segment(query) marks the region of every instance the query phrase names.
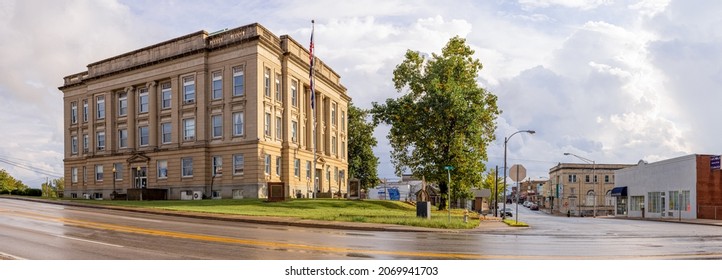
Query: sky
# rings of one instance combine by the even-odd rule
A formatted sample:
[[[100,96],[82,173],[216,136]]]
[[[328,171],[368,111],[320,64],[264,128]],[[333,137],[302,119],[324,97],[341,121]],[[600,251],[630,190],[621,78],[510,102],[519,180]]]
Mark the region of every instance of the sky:
[[[715,93],[722,83],[722,1],[672,0],[646,1],[574,0],[405,1],[346,1],[328,0],[306,1],[243,1],[1,0],[0,5],[0,119],[0,167],[32,187],[63,174],[63,107],[61,87],[65,76],[85,71],[90,63],[201,30],[211,32],[258,22],[278,36],[287,34],[302,44],[308,44],[312,19],[316,21],[314,38],[316,55],[337,72],[356,106],[369,109],[372,103],[402,96],[392,85],[392,73],[408,49],[428,54],[439,53],[450,37],[464,37],[484,66],[478,78],[478,84],[496,95],[502,113],[497,120],[496,140],[489,145],[487,168],[504,165],[504,139],[519,130],[536,130],[535,134],[520,133],[508,139],[508,165],[523,164],[530,178],[548,177],[549,169],[561,162],[582,163],[580,159],[563,153],[572,153],[598,163],[636,163],[640,160],[652,162],[689,154],[722,154],[719,108],[722,104],[722,93]],[[380,144],[374,150],[380,160],[379,177],[395,178],[387,136],[390,127],[380,125],[374,133]]]

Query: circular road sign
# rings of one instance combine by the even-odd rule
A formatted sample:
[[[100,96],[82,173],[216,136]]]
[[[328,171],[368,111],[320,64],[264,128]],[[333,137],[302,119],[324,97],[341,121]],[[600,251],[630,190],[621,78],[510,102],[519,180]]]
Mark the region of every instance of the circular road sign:
[[[519,164],[515,164],[510,168],[510,172],[509,176],[513,181],[518,182],[526,178],[526,170],[523,166]]]

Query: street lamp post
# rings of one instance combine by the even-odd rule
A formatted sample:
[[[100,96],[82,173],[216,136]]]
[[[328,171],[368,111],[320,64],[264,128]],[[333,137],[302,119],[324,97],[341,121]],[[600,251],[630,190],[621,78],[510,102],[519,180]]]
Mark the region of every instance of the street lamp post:
[[[448,165],[450,166],[445,166],[446,171],[447,170],[448,182],[447,191],[447,208],[448,220],[450,223],[450,214],[451,194],[450,175],[450,170],[453,170],[453,166],[452,166]]]
[[[113,192],[111,198],[111,200],[114,200],[117,194],[116,189],[116,177],[117,179],[116,173],[117,171],[115,166],[114,165],[112,169],[113,177],[112,182],[113,188]]]
[[[594,195],[593,212],[593,217],[596,217],[597,194],[597,183],[595,179],[595,170],[596,168],[595,161],[577,155],[572,153],[565,153],[563,154],[568,156],[570,155],[575,157],[587,163],[592,163],[593,170],[592,171],[592,178]]]
[[[515,135],[519,133],[524,132],[531,134],[535,134],[535,130],[521,130],[514,133],[507,137],[505,137],[504,144],[504,182],[503,187],[504,193],[503,206],[502,215],[502,219],[505,219],[505,215],[506,215],[505,211],[506,199],[506,188],[507,166],[507,144],[510,138]]]

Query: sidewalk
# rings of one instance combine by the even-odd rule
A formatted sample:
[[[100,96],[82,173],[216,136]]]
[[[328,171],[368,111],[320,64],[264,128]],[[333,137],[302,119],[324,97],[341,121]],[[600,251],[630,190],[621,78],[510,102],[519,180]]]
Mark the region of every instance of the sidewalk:
[[[303,227],[347,230],[370,231],[407,232],[442,232],[455,233],[488,229],[494,229],[498,227],[508,227],[503,223],[492,219],[481,222],[479,227],[472,229],[448,229],[428,228],[388,224],[368,223],[361,223],[334,221],[308,220],[290,217],[254,216],[233,215],[225,214],[203,213],[175,211],[158,209],[138,208],[87,204],[70,201],[64,201],[40,199],[27,197],[9,196],[2,196],[1,198],[32,201],[36,202],[68,206],[125,211],[139,213],[164,215],[171,216],[193,218],[207,219],[221,221],[253,223],[271,225]]]

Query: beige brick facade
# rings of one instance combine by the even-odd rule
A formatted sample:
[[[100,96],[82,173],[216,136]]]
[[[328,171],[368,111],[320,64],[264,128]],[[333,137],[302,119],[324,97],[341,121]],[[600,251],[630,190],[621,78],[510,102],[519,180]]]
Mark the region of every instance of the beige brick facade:
[[[312,135],[313,121],[310,103],[308,50],[288,36],[277,37],[258,23],[216,33],[198,32],[87,65],[88,71],[65,77],[64,85],[60,87],[64,94],[65,161],[66,197],[92,197],[109,199],[114,187],[120,195],[133,188],[168,189],[168,199],[179,199],[188,191],[195,191],[210,196],[214,193],[223,198],[266,198],[268,183],[284,183],[287,187],[287,195],[308,197],[313,191],[312,169],[313,154]],[[337,74],[321,61],[317,60],[315,70],[317,129],[317,173],[322,194],[346,192],[347,156],[347,110],[350,99]],[[212,177],[216,160],[220,173]],[[112,179],[115,166],[118,179]]]

